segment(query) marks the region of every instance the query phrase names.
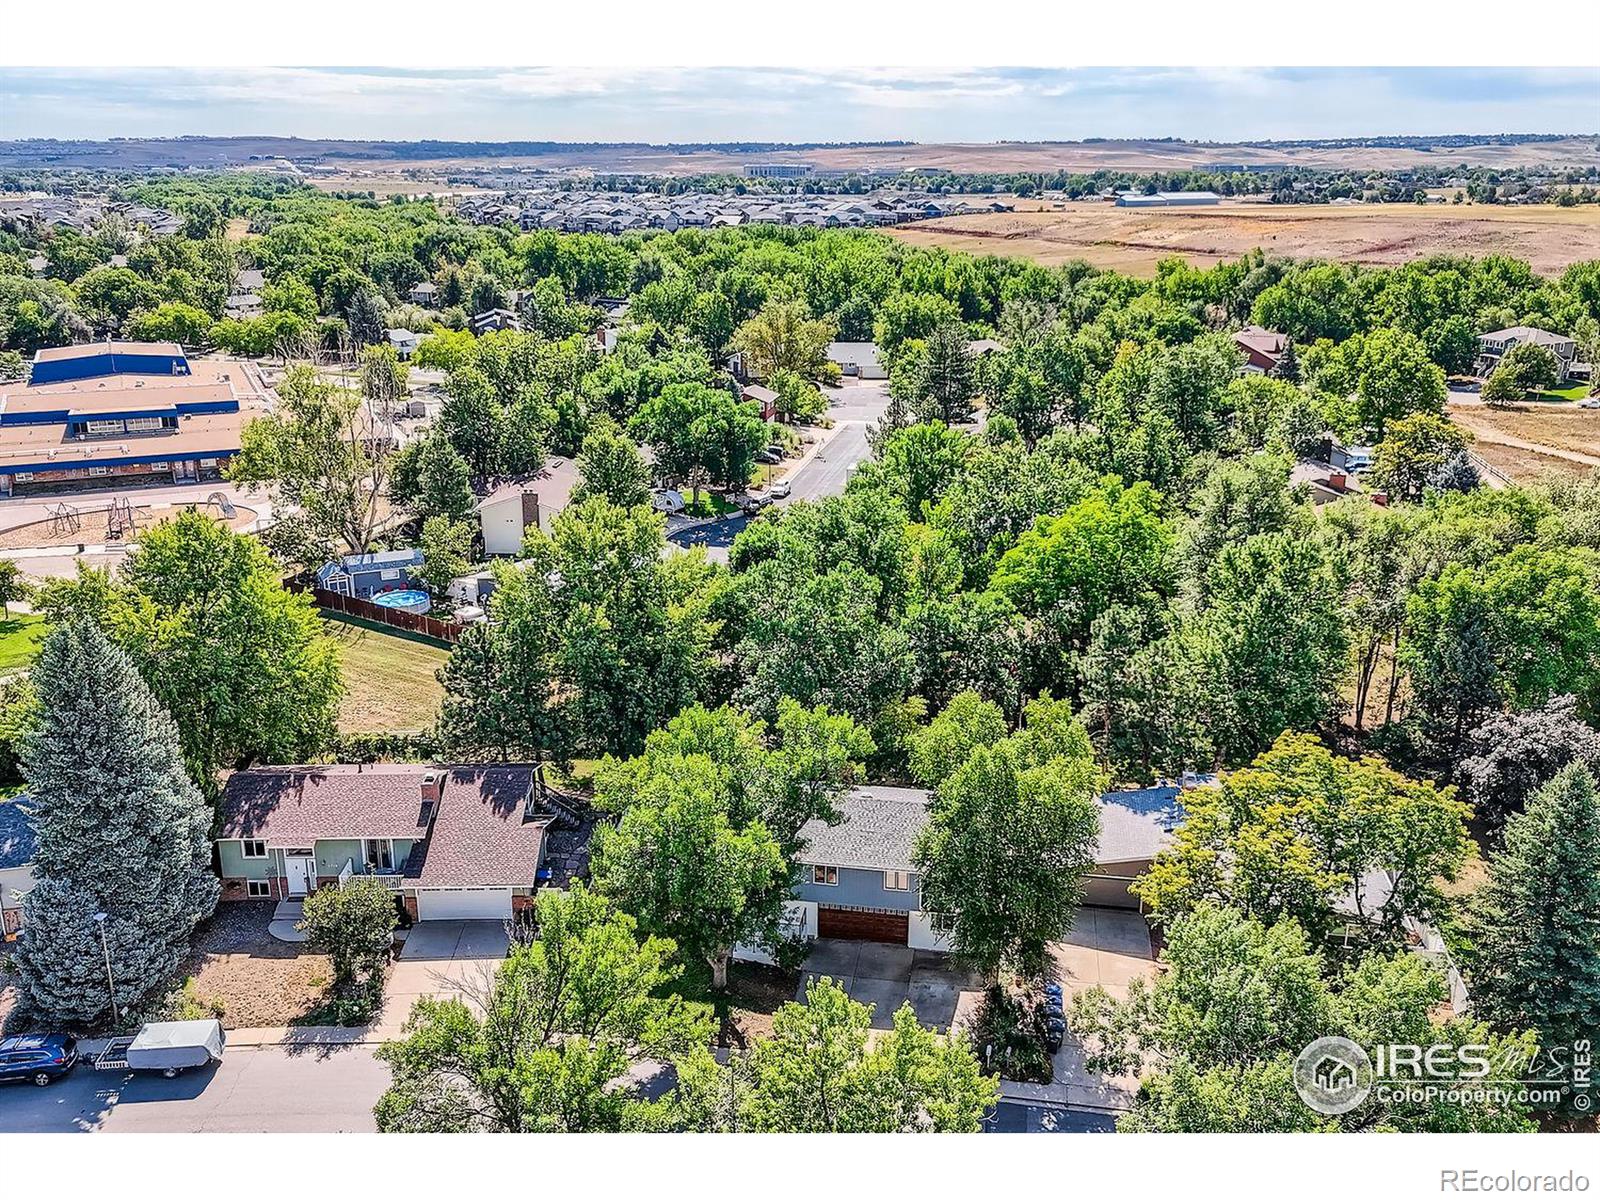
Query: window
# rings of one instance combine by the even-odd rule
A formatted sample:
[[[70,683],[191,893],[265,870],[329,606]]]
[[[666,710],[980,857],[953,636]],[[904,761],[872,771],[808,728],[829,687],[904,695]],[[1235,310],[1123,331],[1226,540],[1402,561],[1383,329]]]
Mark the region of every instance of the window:
[[[813,869],[813,883],[819,885],[838,885],[838,869],[834,866],[815,865]]]
[[[104,466],[92,466],[87,469],[88,476],[106,476],[111,474],[111,468]]]
[[[258,859],[267,857],[266,844],[264,840],[256,839],[246,839],[241,842],[242,850],[242,857],[248,859]]]
[[[131,433],[159,431],[164,428],[162,418],[158,417],[136,417],[125,420],[126,431]]]
[[[884,879],[884,889],[890,891],[908,891],[910,886],[910,873],[906,871],[885,871],[883,875]]]
[[[246,880],[247,896],[251,898],[266,898],[271,896],[271,886],[269,881],[259,880]]]
[[[83,422],[83,435],[92,437],[116,436],[124,432],[124,424],[122,420],[104,419],[94,419]]]
[[[370,839],[365,842],[365,859],[368,873],[392,871],[393,864],[392,841],[385,839]]]

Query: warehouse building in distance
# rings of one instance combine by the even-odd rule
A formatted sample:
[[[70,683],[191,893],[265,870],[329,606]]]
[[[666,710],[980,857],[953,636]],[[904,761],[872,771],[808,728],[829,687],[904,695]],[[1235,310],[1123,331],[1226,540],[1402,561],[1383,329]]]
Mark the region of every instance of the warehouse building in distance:
[[[242,363],[223,361],[190,362],[180,346],[170,343],[107,342],[42,350],[36,355],[29,383],[0,387],[0,497],[127,485],[198,482],[220,478],[224,466],[240,450],[242,426],[251,414],[242,402],[239,384],[246,384]]]
[[[1218,194],[1208,191],[1190,191],[1188,192],[1156,192],[1152,194],[1129,192],[1119,195],[1115,202],[1116,206],[1144,208],[1155,207],[1189,207],[1213,205],[1220,203],[1221,198]]]

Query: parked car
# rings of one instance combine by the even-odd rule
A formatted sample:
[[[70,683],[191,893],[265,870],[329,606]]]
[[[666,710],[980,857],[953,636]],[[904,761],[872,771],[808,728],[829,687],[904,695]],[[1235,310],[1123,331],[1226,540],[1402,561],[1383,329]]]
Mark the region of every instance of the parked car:
[[[1593,396],[1579,402],[1579,407],[1583,409],[1593,409],[1600,408],[1600,396]]]
[[[792,487],[791,482],[787,479],[782,479],[777,481],[771,485],[769,492],[770,496],[774,499],[782,499],[787,498],[791,495]]]
[[[776,465],[782,461],[782,455],[769,449],[765,449],[757,453],[755,457],[756,461],[768,465]]]
[[[42,1087],[69,1073],[78,1061],[77,1039],[65,1034],[26,1034],[0,1039],[0,1081],[28,1081]]]
[[[744,494],[737,498],[737,502],[741,510],[748,514],[754,514],[764,507],[771,503],[772,497],[764,492],[757,491]]]

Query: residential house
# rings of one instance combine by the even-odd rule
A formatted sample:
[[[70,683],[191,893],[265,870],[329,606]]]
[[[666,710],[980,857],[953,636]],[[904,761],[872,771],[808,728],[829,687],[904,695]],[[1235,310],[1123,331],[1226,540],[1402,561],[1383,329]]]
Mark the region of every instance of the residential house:
[[[536,475],[504,481],[494,487],[476,506],[485,552],[490,555],[519,556],[526,531],[533,527],[549,532],[555,516],[567,507],[579,481],[576,461],[563,458],[549,458]]]
[[[776,416],[777,393],[771,389],[757,384],[747,384],[741,390],[741,398],[746,401],[753,401],[759,405],[761,418],[765,421],[773,421]]]
[[[389,344],[394,348],[397,358],[403,361],[409,360],[415,352],[421,340],[421,335],[406,329],[387,329],[386,333]]]
[[[436,306],[438,301],[438,286],[426,280],[413,286],[409,292],[409,298],[413,304],[431,308]]]
[[[1156,855],[1169,846],[1174,832],[1184,821],[1180,787],[1166,784],[1150,788],[1107,792],[1099,798],[1100,829],[1094,854],[1095,866],[1083,879],[1085,905],[1136,910],[1141,904],[1128,890],[1136,878],[1148,871]]]
[[[1233,334],[1235,345],[1245,354],[1246,362],[1244,370],[1248,373],[1270,373],[1276,369],[1289,343],[1289,336],[1255,325],[1249,325]]]
[[[1573,339],[1534,327],[1518,326],[1482,334],[1479,338],[1479,355],[1474,369],[1479,376],[1486,376],[1498,366],[1502,357],[1514,347],[1521,344],[1532,344],[1544,346],[1551,350],[1557,360],[1558,384],[1566,381],[1576,355],[1576,346]]]
[[[944,949],[949,947],[935,914],[923,911],[918,877],[913,862],[915,843],[926,822],[929,793],[920,789],[871,785],[854,789],[838,805],[843,819],[837,826],[811,821],[799,833],[805,847],[795,856],[799,873],[789,911],[791,927],[807,936],[890,942],[920,949]],[[1100,830],[1094,853],[1095,865],[1084,878],[1084,903],[1103,907],[1138,910],[1139,902],[1128,890],[1133,881],[1148,870],[1156,855],[1168,846],[1184,818],[1180,785],[1166,784],[1151,788],[1108,792],[1098,798]]]
[[[412,589],[413,575],[423,564],[422,550],[414,548],[399,549],[348,555],[323,565],[317,572],[315,578],[317,586],[334,593],[364,599],[383,592]]]
[[[476,335],[482,335],[488,332],[511,329],[519,330],[523,327],[520,319],[510,310],[503,308],[494,308],[473,316],[469,323],[471,331]]]
[[[36,842],[31,810],[27,807],[25,794],[0,800],[0,940],[10,940],[20,928],[22,915],[21,901],[34,884],[32,865]]]
[[[560,804],[552,804],[534,765],[462,765],[431,767],[412,764],[261,767],[235,773],[228,779],[218,806],[217,856],[224,900],[295,898],[357,876],[378,876],[401,897],[408,914],[417,921],[460,919],[506,920],[529,909],[541,879],[547,830],[564,817]]]
[[[1364,489],[1355,475],[1342,468],[1333,467],[1329,463],[1306,459],[1298,461],[1291,471],[1289,482],[1291,486],[1305,486],[1314,505],[1320,506],[1345,496],[1362,494]],[[1374,493],[1374,500],[1382,493]]]
[[[838,803],[843,820],[835,826],[812,820],[799,832],[805,847],[795,856],[799,874],[794,896],[803,928],[816,937],[880,941],[922,948],[942,948],[943,942],[931,915],[920,912],[920,891],[912,860],[916,840],[927,819],[928,793],[921,789],[874,786],[855,788]]]
[[[844,376],[862,379],[887,379],[887,369],[880,363],[877,346],[870,342],[830,342],[826,351],[828,360],[838,365]]]

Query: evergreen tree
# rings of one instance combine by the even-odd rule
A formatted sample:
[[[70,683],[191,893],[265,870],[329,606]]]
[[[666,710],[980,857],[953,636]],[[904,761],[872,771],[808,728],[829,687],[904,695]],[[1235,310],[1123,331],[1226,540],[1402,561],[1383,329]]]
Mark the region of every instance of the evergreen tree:
[[[976,390],[973,361],[967,348],[968,336],[965,327],[955,320],[943,324],[933,331],[926,343],[926,357],[922,367],[917,408],[918,420],[939,420],[951,425],[971,419],[972,400]]]
[[[36,884],[24,902],[25,921],[15,961],[26,1001],[52,1021],[94,1020],[107,1010],[106,964],[95,914],[102,913],[118,1008],[137,1005],[170,980],[185,952],[194,926],[214,909],[219,888],[210,870],[209,810],[186,771],[175,724],[145,685],[127,656],[95,625],[81,620],[58,627],[45,643],[32,675],[44,703],[38,729],[27,741],[23,760],[37,827]]]
[[[1276,366],[1272,373],[1276,377],[1292,383],[1300,382],[1301,372],[1295,345],[1292,339],[1287,341]]]
[[[1490,862],[1490,878],[1475,904],[1476,949],[1472,988],[1475,1005],[1489,1020],[1506,1029],[1533,1028],[1545,1048],[1568,1047],[1577,1039],[1593,1037],[1600,1024],[1600,807],[1594,777],[1586,766],[1573,763],[1530,798],[1525,812],[1506,823],[1503,851]]]

